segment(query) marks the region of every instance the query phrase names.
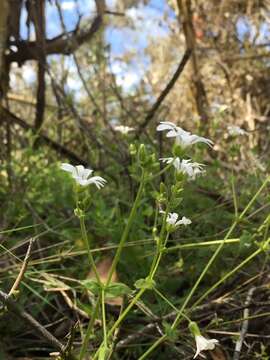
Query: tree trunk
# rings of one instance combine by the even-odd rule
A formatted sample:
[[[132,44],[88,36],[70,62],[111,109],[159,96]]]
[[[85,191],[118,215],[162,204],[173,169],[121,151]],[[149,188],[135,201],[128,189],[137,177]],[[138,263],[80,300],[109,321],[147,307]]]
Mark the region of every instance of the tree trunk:
[[[5,55],[6,48],[7,44],[7,39],[8,33],[7,29],[8,21],[9,5],[9,1],[7,0],[1,0],[0,5],[0,98],[1,100],[7,91],[8,81],[8,75],[6,70]]]

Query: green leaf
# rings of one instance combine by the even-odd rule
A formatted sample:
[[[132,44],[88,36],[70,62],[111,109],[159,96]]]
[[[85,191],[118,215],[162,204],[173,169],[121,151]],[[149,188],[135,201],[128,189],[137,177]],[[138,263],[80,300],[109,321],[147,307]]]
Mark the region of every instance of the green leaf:
[[[143,215],[147,217],[153,216],[152,215],[154,211],[153,207],[151,206],[147,206],[143,211]]]
[[[81,283],[87,290],[91,291],[94,295],[98,295],[101,291],[101,288],[99,284],[96,280],[88,279],[87,280],[83,280]]]
[[[240,238],[239,249],[240,251],[244,251],[242,250],[249,248],[252,244],[253,240],[252,239],[252,234],[245,230],[244,229],[243,233]]]
[[[179,206],[183,200],[183,198],[175,198],[171,200],[171,205],[170,203],[171,209],[175,209],[179,207]]]
[[[125,295],[131,293],[131,289],[126,285],[123,283],[113,283],[108,286],[107,286],[105,290],[105,294],[106,298],[113,298]]]
[[[135,282],[135,287],[138,289],[153,289],[156,285],[155,281],[154,280],[149,278],[144,278],[146,279],[140,279]]]
[[[163,322],[162,324],[164,328],[166,334],[169,340],[172,340],[170,341],[175,342],[177,340],[179,333],[180,332],[176,329],[172,329],[171,326],[171,324],[167,323],[168,322]]]

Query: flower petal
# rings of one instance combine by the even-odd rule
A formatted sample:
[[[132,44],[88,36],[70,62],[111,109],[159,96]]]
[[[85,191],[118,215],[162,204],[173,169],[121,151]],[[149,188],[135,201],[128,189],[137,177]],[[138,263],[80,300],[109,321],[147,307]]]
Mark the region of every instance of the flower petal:
[[[182,219],[177,222],[176,225],[182,225],[186,226],[192,223],[192,222],[188,217],[187,219],[184,215],[182,218]]]
[[[177,127],[176,126],[174,123],[170,122],[160,122],[160,123],[157,127],[157,131],[171,130]]]
[[[167,164],[169,164],[173,162],[174,160],[174,158],[170,157],[168,158],[160,158],[159,160]]]
[[[166,135],[166,137],[175,137],[179,136],[179,134],[177,130],[178,129],[170,129]]]
[[[83,175],[82,178],[86,180],[87,180],[89,176],[93,173],[93,170],[91,169],[84,169]]]
[[[93,176],[95,177],[91,177],[88,181],[87,179],[87,184],[91,184],[91,183],[95,184],[98,189],[99,189],[104,186],[107,181],[103,178],[99,176]]]
[[[60,168],[65,171],[69,172],[74,176],[76,172],[76,171],[75,167],[70,164],[66,163],[62,163]]]
[[[83,178],[84,172],[85,169],[83,165],[79,165],[75,167],[77,168],[76,169],[78,177],[79,177]]]

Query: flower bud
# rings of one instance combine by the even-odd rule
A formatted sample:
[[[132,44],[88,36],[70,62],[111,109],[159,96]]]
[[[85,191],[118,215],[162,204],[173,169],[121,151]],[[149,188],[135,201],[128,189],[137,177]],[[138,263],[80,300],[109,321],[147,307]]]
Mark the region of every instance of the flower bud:
[[[129,148],[129,152],[131,156],[135,156],[137,153],[137,149],[135,144],[130,144]]]
[[[84,215],[83,209],[82,211],[80,208],[78,208],[74,209],[74,211],[75,216],[77,216],[79,218],[83,217]]]
[[[138,157],[141,164],[141,165],[145,165],[145,164],[147,160],[147,154],[146,149],[144,144],[140,144],[138,153]]]
[[[197,336],[201,334],[200,330],[196,322],[192,321],[189,324],[189,329],[191,333],[195,336]]]

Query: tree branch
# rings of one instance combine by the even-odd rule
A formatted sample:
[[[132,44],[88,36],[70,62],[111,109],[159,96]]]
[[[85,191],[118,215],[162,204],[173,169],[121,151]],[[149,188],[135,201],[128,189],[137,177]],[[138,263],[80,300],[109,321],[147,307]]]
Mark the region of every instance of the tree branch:
[[[41,132],[38,132],[38,134],[39,138],[45,142],[48,146],[55,150],[59,153],[65,156],[72,161],[83,165],[86,166],[88,165],[86,161],[82,159],[77,155],[73,152],[62,145],[49,138],[49,137]],[[32,134],[37,134],[37,133],[34,127],[30,125],[23,120],[19,118],[4,107],[1,107],[0,110],[2,120],[6,121],[12,121],[12,122],[17,124],[24,129],[30,130],[34,133]]]
[[[102,23],[102,15],[98,14],[95,18],[93,22],[90,27],[83,29],[77,29],[67,34],[61,34],[61,35],[49,40],[45,40],[44,45],[44,51],[46,55],[59,54],[69,55],[75,51],[85,42],[91,40],[94,35],[99,29]],[[23,40],[13,43],[18,47],[18,51],[6,55],[6,59],[8,63],[15,62],[21,64],[28,60],[39,60],[40,56],[40,47],[37,41],[28,41]]]
[[[158,109],[175,84],[185,67],[185,66],[189,59],[191,55],[192,50],[187,48],[176,70],[171,79],[165,88],[161,93],[155,103],[152,107],[148,112],[143,123],[140,125],[136,136],[140,136],[141,134],[148,125],[150,121],[151,121],[155,114]]]

